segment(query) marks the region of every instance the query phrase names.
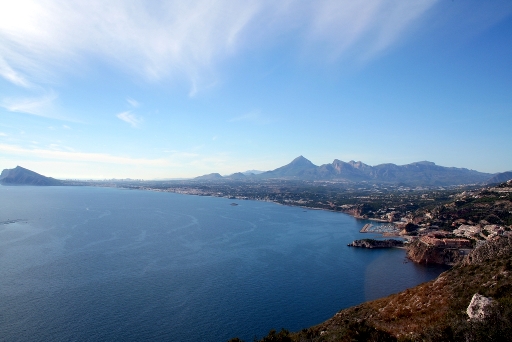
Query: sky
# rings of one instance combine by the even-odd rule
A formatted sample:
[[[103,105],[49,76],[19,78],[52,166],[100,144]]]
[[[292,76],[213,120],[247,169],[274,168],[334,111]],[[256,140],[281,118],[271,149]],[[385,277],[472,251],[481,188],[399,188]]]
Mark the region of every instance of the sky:
[[[484,1],[462,0],[273,1],[225,1],[221,0],[175,1],[106,1],[0,0],[0,169],[22,166],[47,176],[64,179],[106,179],[115,178],[154,179],[187,178],[215,172],[225,175],[240,171],[276,169],[302,154],[316,165],[330,163],[335,159],[361,161],[370,165],[392,163],[400,165],[427,160],[443,166],[462,167],[490,173],[512,171],[512,2],[508,0]]]

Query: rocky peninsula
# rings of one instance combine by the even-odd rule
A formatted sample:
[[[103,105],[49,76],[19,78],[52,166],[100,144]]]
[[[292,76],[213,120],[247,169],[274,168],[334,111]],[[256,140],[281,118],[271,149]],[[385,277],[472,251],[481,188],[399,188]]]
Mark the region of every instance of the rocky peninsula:
[[[354,247],[367,248],[371,249],[376,248],[390,248],[403,247],[403,241],[394,239],[376,240],[378,239],[363,239],[359,240],[355,240],[347,246]]]

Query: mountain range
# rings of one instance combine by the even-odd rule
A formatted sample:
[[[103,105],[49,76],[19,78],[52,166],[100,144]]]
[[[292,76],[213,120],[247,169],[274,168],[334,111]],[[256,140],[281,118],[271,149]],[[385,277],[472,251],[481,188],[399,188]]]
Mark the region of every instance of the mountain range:
[[[465,184],[486,183],[496,175],[463,168],[447,167],[440,166],[428,161],[417,162],[405,165],[397,165],[389,163],[371,166],[359,161],[352,161],[346,162],[336,159],[331,163],[317,166],[303,156],[299,156],[288,164],[273,170],[264,172],[259,174],[247,175],[239,173],[224,177],[219,174],[213,174],[197,177],[196,180],[241,180],[245,179],[250,180],[279,179],[317,181],[334,181],[382,183],[422,186],[441,186]],[[503,175],[504,179],[509,175]]]
[[[299,156],[288,164],[273,170],[264,172],[256,171],[237,172],[228,176],[223,176],[218,173],[213,173],[197,177],[191,180],[212,182],[237,181],[284,180],[313,181],[329,181],[355,183],[364,182],[372,184],[389,184],[409,186],[443,186],[467,184],[492,184],[506,181],[512,178],[512,171],[494,174],[480,172],[464,168],[444,167],[428,161],[424,161],[403,165],[397,165],[389,163],[371,166],[359,161],[352,161],[346,162],[336,159],[331,163],[317,166],[303,156]],[[4,169],[0,175],[0,184],[5,185],[69,185],[69,182],[47,177],[22,167],[18,166],[13,169]]]

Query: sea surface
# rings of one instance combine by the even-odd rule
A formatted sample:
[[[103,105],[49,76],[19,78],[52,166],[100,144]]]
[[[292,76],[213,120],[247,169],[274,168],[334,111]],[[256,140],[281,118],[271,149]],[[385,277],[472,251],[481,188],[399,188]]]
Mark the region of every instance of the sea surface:
[[[226,341],[234,336],[250,341],[256,336],[263,337],[271,328],[295,331],[324,321],[341,309],[397,292],[434,278],[447,268],[422,266],[404,262],[405,252],[399,249],[369,250],[346,247],[352,240],[372,236],[358,233],[366,221],[357,220],[345,214],[283,206],[272,203],[174,194],[161,192],[92,187],[64,187],[0,186],[0,341]]]

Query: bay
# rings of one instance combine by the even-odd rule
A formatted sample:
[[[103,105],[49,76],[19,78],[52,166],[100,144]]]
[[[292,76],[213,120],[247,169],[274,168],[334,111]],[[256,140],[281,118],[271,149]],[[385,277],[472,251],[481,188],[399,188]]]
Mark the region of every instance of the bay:
[[[404,262],[405,252],[399,249],[369,250],[346,247],[351,240],[372,236],[358,233],[365,222],[344,214],[276,205],[272,203],[174,194],[170,193],[93,187],[0,187],[0,336],[7,341],[141,341],[224,341],[236,336],[246,340],[265,335],[271,328],[295,331],[324,321],[343,308],[391,294],[434,278],[447,268],[422,266]]]

